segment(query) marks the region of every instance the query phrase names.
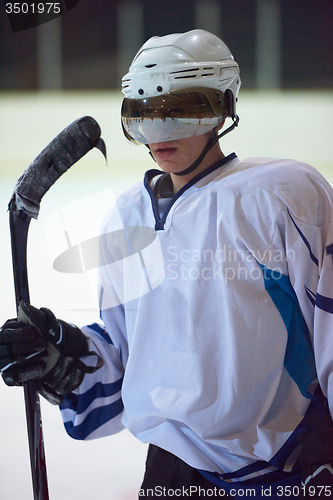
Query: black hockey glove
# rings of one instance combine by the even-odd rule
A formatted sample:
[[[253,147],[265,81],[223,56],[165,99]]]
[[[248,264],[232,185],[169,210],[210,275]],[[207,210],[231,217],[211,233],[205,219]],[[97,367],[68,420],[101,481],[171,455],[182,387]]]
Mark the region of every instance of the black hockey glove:
[[[102,366],[102,359],[94,352],[89,352],[86,338],[80,329],[61,320],[57,320],[52,312],[45,308],[37,309],[28,304],[21,302],[19,306],[17,319],[8,320],[2,327],[0,331],[0,371],[5,383],[10,386],[21,385],[25,382],[31,380],[36,382],[38,392],[53,404],[61,404],[62,396],[71,392],[81,384],[86,373],[92,373]],[[97,358],[96,367],[87,367],[80,358],[94,354]]]

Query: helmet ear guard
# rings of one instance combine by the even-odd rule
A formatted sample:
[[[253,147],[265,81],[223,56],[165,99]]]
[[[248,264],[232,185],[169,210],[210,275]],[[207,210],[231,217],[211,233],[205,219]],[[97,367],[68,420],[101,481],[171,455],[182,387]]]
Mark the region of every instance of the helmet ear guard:
[[[228,112],[228,117],[232,118],[233,123],[225,130],[218,135],[218,139],[219,139],[231,131],[238,126],[239,122],[239,118],[237,114],[235,112],[235,100],[232,91],[228,88],[225,93],[225,102]]]
[[[233,94],[231,90],[229,89],[228,88],[225,92],[225,103],[227,110],[229,118],[230,116],[233,120],[234,119],[236,115],[235,112],[235,102]]]

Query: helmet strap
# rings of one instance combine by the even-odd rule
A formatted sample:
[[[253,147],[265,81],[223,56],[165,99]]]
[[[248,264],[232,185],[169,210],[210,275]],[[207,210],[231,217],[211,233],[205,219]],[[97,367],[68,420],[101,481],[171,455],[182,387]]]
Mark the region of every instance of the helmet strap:
[[[180,172],[175,172],[174,175],[181,176],[186,175],[194,171],[200,164],[203,160],[206,155],[210,150],[218,141],[222,137],[224,136],[238,126],[239,120],[238,114],[232,117],[233,122],[232,125],[225,130],[219,134],[216,133],[217,127],[214,128],[210,137],[205,147],[200,155],[194,163],[187,168]]]

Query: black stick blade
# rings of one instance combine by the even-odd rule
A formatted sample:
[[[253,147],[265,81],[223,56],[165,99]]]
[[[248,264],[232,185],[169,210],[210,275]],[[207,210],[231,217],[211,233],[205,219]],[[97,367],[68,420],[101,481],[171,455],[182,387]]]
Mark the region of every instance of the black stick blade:
[[[64,173],[75,163],[94,147],[100,149],[106,158],[106,150],[104,142],[101,138],[101,130],[97,122],[92,117],[86,116],[75,121],[58,134],[35,159],[23,173],[17,182],[12,199],[9,205],[9,209],[21,210],[30,217],[37,219],[41,200],[44,195],[63,173]]]

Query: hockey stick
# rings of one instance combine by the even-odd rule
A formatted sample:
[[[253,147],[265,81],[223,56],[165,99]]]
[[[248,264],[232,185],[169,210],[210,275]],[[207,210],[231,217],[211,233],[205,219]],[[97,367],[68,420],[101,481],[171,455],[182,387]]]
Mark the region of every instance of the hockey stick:
[[[18,180],[9,204],[9,213],[14,283],[16,304],[17,308],[21,300],[30,303],[27,268],[27,241],[29,226],[32,217],[37,219],[41,200],[44,195],[62,174],[94,147],[100,148],[106,159],[106,150],[104,142],[100,137],[101,131],[99,126],[93,118],[86,116],[75,121],[54,138],[51,142],[36,158],[29,166]],[[29,448],[34,500],[49,500],[44,448],[39,398],[35,382],[24,382],[24,392]]]

